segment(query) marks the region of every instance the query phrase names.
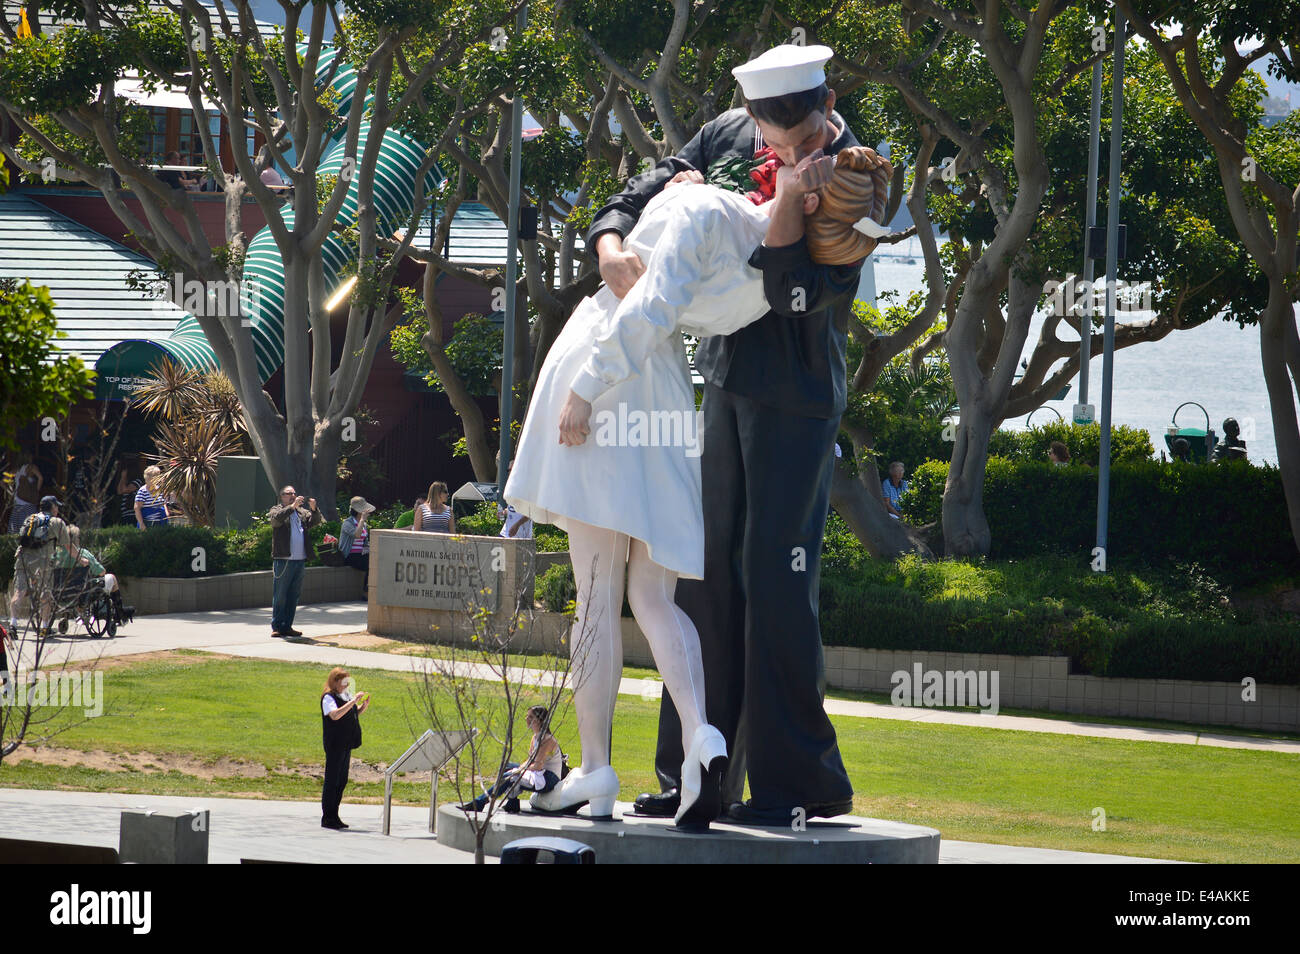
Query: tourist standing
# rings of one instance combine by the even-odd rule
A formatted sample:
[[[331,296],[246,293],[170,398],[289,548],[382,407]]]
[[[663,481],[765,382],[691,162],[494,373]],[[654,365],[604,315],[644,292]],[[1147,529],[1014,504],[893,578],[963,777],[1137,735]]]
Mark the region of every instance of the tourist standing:
[[[34,461],[27,461],[19,468],[14,477],[14,499],[7,531],[12,534],[19,533],[26,519],[37,512],[39,508],[40,491],[43,485],[43,475]]]
[[[120,496],[120,523],[127,526],[136,525],[135,503],[137,494],[143,485],[141,480],[133,476],[135,472],[135,463],[124,460],[120,468],[116,487],[116,491]]]
[[[451,508],[448,504],[449,495],[446,483],[437,480],[430,485],[424,502],[415,509],[413,529],[417,531],[443,533],[455,533],[455,523]]]
[[[25,598],[32,603],[31,611],[38,612],[38,621],[41,637],[48,635],[54,613],[53,578],[56,557],[60,549],[67,552],[71,546],[67,524],[58,516],[61,503],[56,497],[48,495],[41,499],[38,512],[28,516],[20,529],[19,546],[15,554],[14,577],[14,591],[10,604],[10,632],[16,632],[18,614]]]
[[[314,499],[298,495],[291,484],[282,488],[279,503],[270,509],[268,517],[272,527],[273,584],[272,637],[302,636],[301,632],[292,627],[300,594],[307,555],[307,530],[324,520]]]
[[[337,830],[350,827],[340,819],[338,813],[344,788],[347,784],[352,750],[361,746],[362,737],[358,713],[364,712],[369,703],[369,693],[360,693],[354,698],[348,690],[349,672],[336,666],[329,674],[320,702],[322,716],[323,742],[326,758],[322,797],[322,827]]]

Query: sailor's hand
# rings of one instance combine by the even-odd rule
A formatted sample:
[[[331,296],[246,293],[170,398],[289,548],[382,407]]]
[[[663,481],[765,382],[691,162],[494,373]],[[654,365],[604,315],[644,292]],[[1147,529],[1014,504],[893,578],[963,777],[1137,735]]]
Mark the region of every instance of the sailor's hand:
[[[675,175],[665,183],[664,188],[667,189],[682,183],[695,183],[700,184],[704,183],[704,176],[697,170],[692,169],[681,171]]]
[[[623,299],[646,269],[644,264],[634,252],[622,250],[622,241],[614,233],[606,233],[617,241],[617,249],[612,241],[599,249],[599,270],[602,279],[618,299]]]
[[[576,446],[585,442],[590,430],[588,426],[592,408],[591,404],[571,390],[560,414],[559,425],[560,434],[558,442],[564,445]]]

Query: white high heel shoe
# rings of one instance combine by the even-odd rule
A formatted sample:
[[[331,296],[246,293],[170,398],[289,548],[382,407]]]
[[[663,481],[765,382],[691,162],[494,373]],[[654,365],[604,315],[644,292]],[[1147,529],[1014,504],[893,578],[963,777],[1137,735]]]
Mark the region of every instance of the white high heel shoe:
[[[590,818],[597,820],[612,820],[612,813],[620,787],[618,778],[612,766],[604,766],[588,774],[581,768],[571,772],[550,792],[534,794],[530,800],[531,810],[549,814],[574,814],[584,805],[590,805]]]
[[[719,731],[711,725],[705,724],[697,728],[682,767],[679,808],[674,819],[676,826],[683,828],[705,828],[721,814],[721,785],[727,769],[728,758],[725,740]]]

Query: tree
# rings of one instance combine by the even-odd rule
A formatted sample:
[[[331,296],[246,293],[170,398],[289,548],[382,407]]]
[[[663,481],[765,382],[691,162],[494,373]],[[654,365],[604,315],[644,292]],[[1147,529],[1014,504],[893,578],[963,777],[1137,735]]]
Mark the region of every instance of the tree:
[[[906,322],[880,329],[855,321],[849,331],[862,345],[862,358],[850,380],[856,393],[867,395],[897,356],[908,352],[916,370],[937,347],[947,350],[961,409],[944,503],[944,541],[949,554],[986,553],[991,532],[982,513],[982,479],[991,431],[1006,419],[1028,413],[1058,392],[1079,372],[1079,335],[1090,334],[1092,354],[1101,352],[1100,310],[1076,283],[1082,254],[1090,71],[1096,61],[1107,66],[1113,39],[1093,25],[1097,4],[1044,4],[1030,12],[1011,4],[972,15],[965,5],[907,1],[899,3],[798,4],[778,20],[836,48],[841,93],[878,86],[867,98],[880,115],[874,127],[889,138],[893,156],[912,156],[907,204],[925,255],[928,297]],[[1151,317],[1129,317],[1117,325],[1116,349],[1150,342],[1207,320],[1254,292],[1249,263],[1225,229],[1226,210],[1214,191],[1202,188],[1211,169],[1194,148],[1194,131],[1173,100],[1166,79],[1152,57],[1139,52],[1130,63],[1128,82],[1136,87],[1135,134],[1124,141],[1123,219],[1130,225],[1125,276],[1141,303],[1121,294],[1121,307],[1151,309]],[[1046,319],[1027,360],[1018,368],[1034,309],[1046,306]],[[859,424],[849,431],[862,454],[871,434]],[[949,238],[942,250],[931,236],[936,228]]]
[[[57,329],[53,302],[46,287],[33,287],[29,281],[19,285],[14,280],[0,280],[0,450],[16,451],[18,431],[28,424],[51,419],[55,421],[64,419],[74,404],[92,395],[93,374],[77,356],[60,353],[53,343],[67,335]]]
[[[1300,547],[1300,435],[1294,403],[1300,384],[1300,336],[1297,332],[1295,303],[1300,297],[1300,260],[1297,255],[1300,226],[1300,115],[1294,112],[1272,128],[1260,123],[1260,82],[1251,67],[1269,58],[1268,71],[1293,82],[1300,79],[1300,63],[1296,58],[1300,4],[1292,0],[1266,2],[1139,3],[1117,0],[1117,5],[1154,52],[1169,76],[1175,95],[1211,149],[1234,229],[1267,287],[1267,297],[1258,313],[1262,365],[1292,533]]]
[[[268,224],[266,248],[276,251],[282,272],[284,411],[264,392],[254,329],[219,312],[194,315],[244,408],[251,440],[273,484],[310,487],[332,517],[341,434],[355,413],[378,347],[386,342],[396,316],[389,306],[392,284],[428,197],[434,162],[467,117],[482,113],[496,92],[489,88],[481,101],[456,100],[440,125],[412,121],[413,106],[436,74],[454,75],[471,46],[485,46],[495,25],[506,21],[517,4],[460,0],[346,2],[346,17],[332,3],[280,1],[285,29],[268,36],[254,19],[251,0],[220,0],[208,8],[196,0],[165,0],[160,4],[63,4],[60,11],[76,24],[55,34],[18,39],[14,25],[0,18],[5,44],[0,63],[0,114],[77,180],[97,189],[165,273],[205,282],[241,281],[249,241],[241,232],[240,209],[245,195],[255,199]],[[128,107],[115,93],[118,78],[133,69],[146,81],[188,91],[210,172],[226,195],[225,245],[209,244],[190,196],[163,183],[128,149]],[[407,216],[380,201],[377,171],[384,142],[402,134],[414,193]],[[255,159],[236,148],[234,173],[223,171],[204,113],[204,98],[216,107],[229,130],[257,132],[267,144]],[[326,253],[344,278],[355,277],[341,343],[332,331],[327,299],[341,295],[327,280]],[[293,199],[284,205],[259,177],[272,162],[293,186]],[[30,174],[36,170],[20,149],[0,145],[7,159]],[[383,243],[403,222],[407,226],[400,242]],[[110,168],[100,168],[85,157],[102,154]],[[328,24],[334,27],[332,47],[323,40]],[[140,201],[141,215],[132,211],[127,197]],[[81,147],[66,148],[68,136]]]

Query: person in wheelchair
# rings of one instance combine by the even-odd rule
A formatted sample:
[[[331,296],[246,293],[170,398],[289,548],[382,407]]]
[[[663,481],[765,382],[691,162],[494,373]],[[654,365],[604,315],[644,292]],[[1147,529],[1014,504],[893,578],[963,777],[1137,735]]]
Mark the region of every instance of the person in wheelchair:
[[[69,526],[69,551],[59,551],[55,558],[55,582],[56,598],[59,603],[59,632],[66,633],[70,619],[79,616],[91,636],[115,635],[117,627],[133,620],[134,608],[123,604],[115,575],[106,571],[105,567],[89,549],[80,546],[79,527]]]

